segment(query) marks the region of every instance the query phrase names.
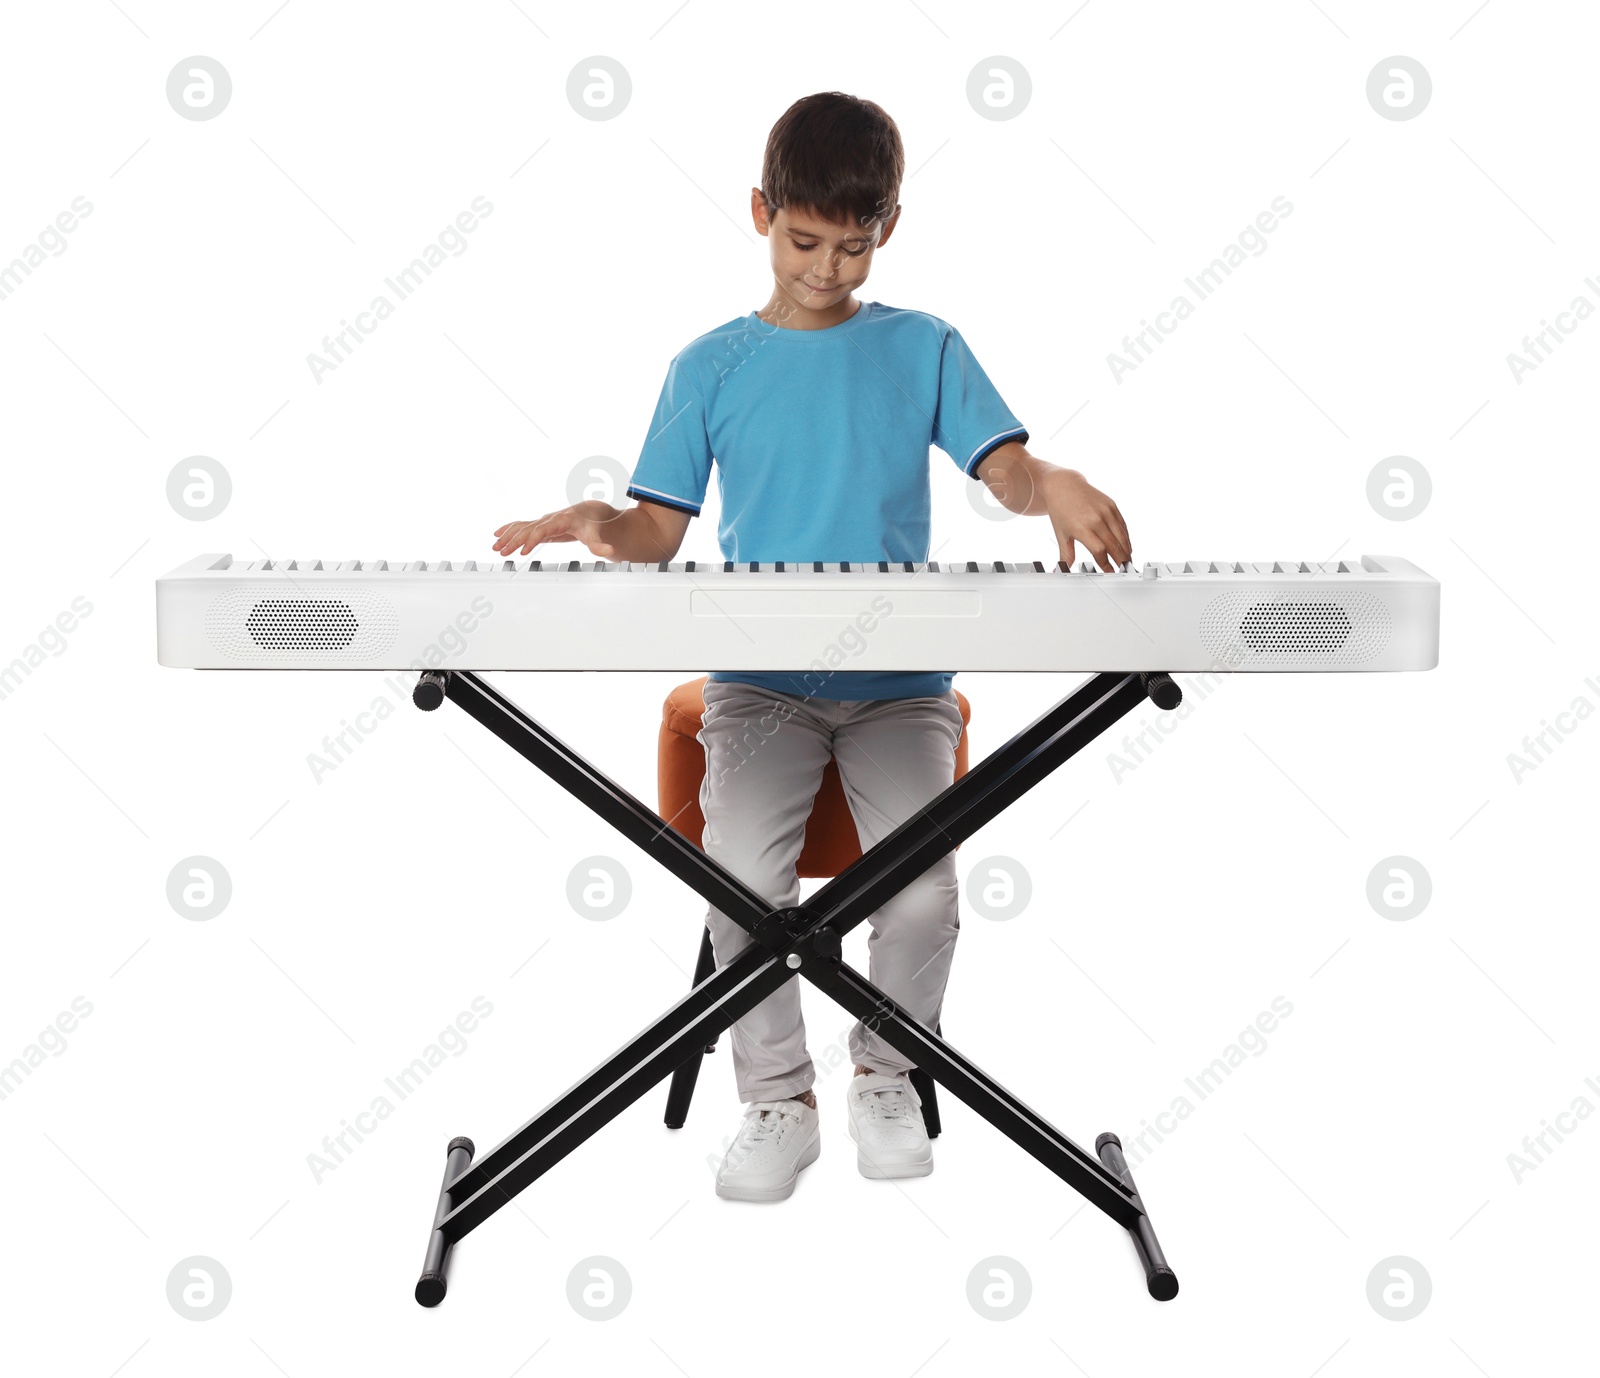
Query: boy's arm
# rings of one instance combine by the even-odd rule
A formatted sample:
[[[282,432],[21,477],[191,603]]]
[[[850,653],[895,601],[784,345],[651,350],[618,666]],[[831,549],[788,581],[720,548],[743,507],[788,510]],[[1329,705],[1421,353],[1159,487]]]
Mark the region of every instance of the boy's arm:
[[[597,500],[588,500],[532,520],[509,522],[496,530],[493,549],[498,553],[528,555],[540,542],[577,540],[603,560],[646,563],[669,560],[679,551],[692,514],[646,500],[624,510]]]
[[[1073,559],[1075,541],[1086,545],[1101,569],[1110,573],[1116,564],[1131,562],[1131,540],[1115,501],[1089,484],[1080,472],[1051,464],[1029,453],[1021,442],[1013,441],[997,447],[979,463],[975,471],[1005,509],[1023,515],[1049,515],[1060,547],[1060,559],[1070,565]]]

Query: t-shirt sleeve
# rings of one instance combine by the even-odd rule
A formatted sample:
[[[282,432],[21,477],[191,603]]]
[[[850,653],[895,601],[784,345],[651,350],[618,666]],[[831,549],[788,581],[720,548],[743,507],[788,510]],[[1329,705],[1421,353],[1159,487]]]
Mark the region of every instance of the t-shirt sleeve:
[[[712,458],[703,402],[681,361],[670,365],[648,433],[625,494],[632,499],[656,503],[699,516],[709,480]]]
[[[999,446],[1012,441],[1026,441],[1028,433],[1007,406],[958,331],[948,326],[941,348],[938,400],[934,419],[933,440],[969,477],[978,478],[974,471],[985,456]]]

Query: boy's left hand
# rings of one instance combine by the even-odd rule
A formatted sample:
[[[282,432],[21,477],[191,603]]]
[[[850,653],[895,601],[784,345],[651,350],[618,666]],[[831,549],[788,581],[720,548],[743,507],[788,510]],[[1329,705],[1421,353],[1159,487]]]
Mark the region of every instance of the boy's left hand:
[[[1049,517],[1060,547],[1060,558],[1069,568],[1073,560],[1076,541],[1085,545],[1103,571],[1111,573],[1115,565],[1131,562],[1131,542],[1126,525],[1116,504],[1109,496],[1094,487],[1075,469],[1053,468],[1042,475],[1041,484]]]

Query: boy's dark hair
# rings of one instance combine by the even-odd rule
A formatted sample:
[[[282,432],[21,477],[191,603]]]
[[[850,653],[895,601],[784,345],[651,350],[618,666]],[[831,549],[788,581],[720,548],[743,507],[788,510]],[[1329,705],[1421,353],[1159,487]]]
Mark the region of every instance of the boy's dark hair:
[[[898,129],[892,118],[876,103],[839,92],[822,92],[798,99],[777,121],[770,132],[763,161],[761,189],[769,211],[789,207],[808,211],[830,221],[850,221],[865,228],[893,213],[904,171],[904,150]]]

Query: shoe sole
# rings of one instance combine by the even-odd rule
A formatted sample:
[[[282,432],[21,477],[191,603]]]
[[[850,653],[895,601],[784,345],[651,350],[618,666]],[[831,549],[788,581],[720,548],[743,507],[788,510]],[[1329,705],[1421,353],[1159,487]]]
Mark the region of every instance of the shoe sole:
[[[873,1180],[884,1180],[927,1176],[934,1170],[931,1142],[924,1158],[915,1160],[887,1161],[875,1161],[867,1157],[861,1146],[855,1120],[849,1121],[850,1136],[858,1148],[858,1170],[863,1177]]]
[[[723,1199],[756,1202],[771,1202],[787,1199],[793,1194],[800,1171],[817,1160],[820,1154],[821,1139],[820,1131],[802,1152],[796,1162],[794,1173],[785,1182],[773,1187],[753,1187],[732,1183],[717,1182],[715,1190],[717,1196]]]

